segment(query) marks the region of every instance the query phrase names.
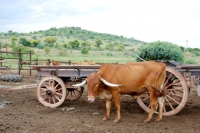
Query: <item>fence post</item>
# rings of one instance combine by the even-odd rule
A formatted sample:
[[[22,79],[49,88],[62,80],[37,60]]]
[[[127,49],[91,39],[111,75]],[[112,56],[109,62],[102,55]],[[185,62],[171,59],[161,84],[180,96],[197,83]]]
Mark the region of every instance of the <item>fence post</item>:
[[[49,66],[51,62],[49,58],[48,60],[48,64]]]
[[[32,62],[31,57],[32,54],[30,49],[30,56],[28,57],[30,57],[29,61],[30,59],[29,65],[30,73],[30,77],[32,74],[31,72],[32,72],[31,68],[32,70],[31,66]]]
[[[18,56],[19,56],[18,69],[18,75],[20,75],[21,65],[21,49],[19,49]]]
[[[1,62],[3,59],[0,55],[0,66],[2,66],[2,62]]]

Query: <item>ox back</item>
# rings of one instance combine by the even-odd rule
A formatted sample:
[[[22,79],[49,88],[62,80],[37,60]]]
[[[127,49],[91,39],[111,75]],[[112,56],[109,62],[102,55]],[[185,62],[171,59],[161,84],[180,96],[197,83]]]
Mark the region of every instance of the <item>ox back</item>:
[[[119,87],[122,94],[138,95],[142,93],[147,89],[152,87],[152,86],[160,90],[162,87],[166,76],[165,65],[164,63],[160,63],[153,61],[148,61],[144,62],[140,62],[123,64],[119,65],[121,64],[116,65],[114,64],[105,64],[101,66],[98,72],[98,76],[99,75],[107,81],[116,84],[120,84],[123,86]]]

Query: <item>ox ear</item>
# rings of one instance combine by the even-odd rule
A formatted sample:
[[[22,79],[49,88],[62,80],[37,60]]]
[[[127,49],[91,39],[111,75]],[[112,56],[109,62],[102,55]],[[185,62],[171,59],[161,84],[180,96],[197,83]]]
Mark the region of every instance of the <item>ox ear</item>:
[[[105,79],[101,78],[100,80],[106,85],[110,86],[111,87],[116,87],[121,86],[123,85],[117,84],[113,84],[106,81]]]
[[[76,87],[83,86],[87,83],[86,78],[84,81],[78,84],[70,85]]]

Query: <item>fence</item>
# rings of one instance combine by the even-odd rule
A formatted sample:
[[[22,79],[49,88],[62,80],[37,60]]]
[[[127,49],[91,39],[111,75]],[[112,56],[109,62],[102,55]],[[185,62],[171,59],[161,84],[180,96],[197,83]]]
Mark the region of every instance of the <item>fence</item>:
[[[21,52],[21,50],[17,51],[19,52],[14,52],[0,51],[0,54],[6,54],[13,55],[13,54],[17,56],[7,57],[1,57],[0,55],[0,70],[7,70],[7,72],[10,70],[17,70],[17,72],[20,76],[21,72],[21,71],[25,70],[28,71],[28,72],[30,76],[32,75],[32,71],[36,71],[32,69],[31,65],[44,65],[42,64],[47,63],[49,65],[51,61],[50,59],[44,60],[32,59],[32,55],[35,54],[31,52],[31,49],[29,52],[25,53]],[[24,57],[21,55],[25,54],[29,56],[30,57],[25,59],[21,58]],[[62,63],[71,64],[71,61],[70,60],[66,62],[60,62]],[[9,65],[7,64],[13,64],[13,66]],[[13,67],[14,66],[16,67]]]

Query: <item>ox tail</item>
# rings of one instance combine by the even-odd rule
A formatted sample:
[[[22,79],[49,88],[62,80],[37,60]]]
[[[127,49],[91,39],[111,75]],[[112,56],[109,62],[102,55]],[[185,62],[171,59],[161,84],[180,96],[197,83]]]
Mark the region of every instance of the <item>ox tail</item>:
[[[164,63],[160,63],[161,67],[162,67],[159,73],[157,73],[156,80],[155,79],[155,84],[153,85],[156,85],[151,87],[155,90],[154,91],[156,96],[158,97],[165,96],[167,91],[165,87],[164,88],[164,83],[166,75],[166,69],[165,71],[166,65]],[[162,82],[162,84],[158,85],[158,82]],[[161,77],[161,75],[164,75],[164,77]],[[158,80],[163,80],[161,81]]]
[[[166,95],[167,89],[164,89],[164,87],[161,91],[157,90],[159,89],[153,86],[151,87],[153,88],[155,93],[154,93],[156,97],[161,97]]]

